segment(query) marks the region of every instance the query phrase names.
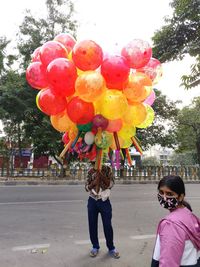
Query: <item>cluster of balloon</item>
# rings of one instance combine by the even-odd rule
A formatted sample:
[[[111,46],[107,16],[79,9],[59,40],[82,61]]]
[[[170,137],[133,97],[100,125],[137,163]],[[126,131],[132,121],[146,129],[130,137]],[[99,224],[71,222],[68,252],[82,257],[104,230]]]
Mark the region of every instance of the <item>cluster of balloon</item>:
[[[36,99],[36,103],[38,108],[47,115],[49,115],[52,126],[58,131],[64,133],[62,140],[66,146],[60,156],[64,157],[66,151],[75,151],[79,154],[79,158],[87,157],[91,160],[96,159],[96,167],[100,169],[103,152],[113,151],[113,163],[119,168],[120,157],[123,155],[120,152],[122,148],[126,149],[127,159],[130,165],[132,164],[128,148],[134,144],[136,150],[142,153],[136,134],[136,128],[145,128],[151,125],[154,119],[154,109],[151,107],[155,100],[155,93],[152,86],[157,83],[162,75],[162,70],[161,63],[156,59],[152,57],[152,50],[150,46],[146,41],[135,39],[131,41],[121,49],[121,53],[116,55],[109,55],[105,53],[99,44],[92,40],[85,40],[78,42],[68,33],[63,33],[58,35],[51,41],[46,42],[35,50],[32,56],[32,61],[26,71],[26,77],[29,84],[34,88],[39,90]]]

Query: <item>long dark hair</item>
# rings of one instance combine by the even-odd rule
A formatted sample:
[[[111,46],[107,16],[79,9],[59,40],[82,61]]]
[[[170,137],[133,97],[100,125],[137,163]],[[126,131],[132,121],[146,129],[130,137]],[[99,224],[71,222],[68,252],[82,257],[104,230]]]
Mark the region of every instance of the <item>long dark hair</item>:
[[[180,176],[176,176],[170,175],[172,176],[165,176],[159,181],[157,189],[158,189],[159,191],[160,187],[166,186],[171,190],[178,194],[179,197],[183,193],[185,197],[185,186],[183,181],[181,177]],[[192,211],[191,205],[187,202],[184,200],[180,203],[182,204],[186,207],[191,211]]]

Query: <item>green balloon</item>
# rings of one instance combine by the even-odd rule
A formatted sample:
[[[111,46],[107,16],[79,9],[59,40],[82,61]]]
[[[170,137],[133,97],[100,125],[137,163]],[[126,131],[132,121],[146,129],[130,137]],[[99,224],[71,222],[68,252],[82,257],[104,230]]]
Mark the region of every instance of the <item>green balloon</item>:
[[[92,123],[91,122],[86,124],[81,124],[77,125],[78,130],[82,132],[82,131],[87,132],[91,130],[92,128]]]
[[[146,106],[147,114],[145,121],[143,122],[139,125],[137,125],[137,128],[146,128],[148,127],[153,123],[154,119],[155,116],[154,111],[151,106],[147,105],[144,106]]]

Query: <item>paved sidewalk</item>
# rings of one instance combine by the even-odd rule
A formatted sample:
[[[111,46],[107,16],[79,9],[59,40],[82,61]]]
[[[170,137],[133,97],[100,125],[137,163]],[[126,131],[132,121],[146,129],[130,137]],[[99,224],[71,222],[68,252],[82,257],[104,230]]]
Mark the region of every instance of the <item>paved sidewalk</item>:
[[[33,177],[9,177],[11,178],[4,177],[0,177],[0,186],[4,186],[31,185],[76,185],[80,184],[81,185],[85,183],[86,182],[82,179],[83,180],[78,179],[74,179],[71,177],[66,177],[62,179],[60,179],[53,177],[47,178],[37,177],[39,178]],[[158,183],[158,180],[142,179],[128,179],[126,176],[123,180],[123,178],[116,178],[115,181],[116,184],[154,184]],[[195,184],[199,184],[200,180],[184,180],[185,183]]]

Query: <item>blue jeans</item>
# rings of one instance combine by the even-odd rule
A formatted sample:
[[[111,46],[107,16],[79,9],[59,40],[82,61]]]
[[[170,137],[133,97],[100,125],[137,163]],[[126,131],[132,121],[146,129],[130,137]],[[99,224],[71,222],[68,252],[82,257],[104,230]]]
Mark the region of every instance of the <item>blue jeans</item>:
[[[98,249],[100,248],[99,244],[98,235],[98,214],[100,213],[101,215],[103,226],[104,233],[108,250],[112,250],[115,249],[113,242],[113,230],[111,222],[112,216],[112,208],[109,198],[105,201],[100,200],[102,199],[96,200],[91,197],[89,197],[88,202],[87,209],[88,207],[88,215],[89,229],[90,239],[93,246],[93,248],[97,248]]]

